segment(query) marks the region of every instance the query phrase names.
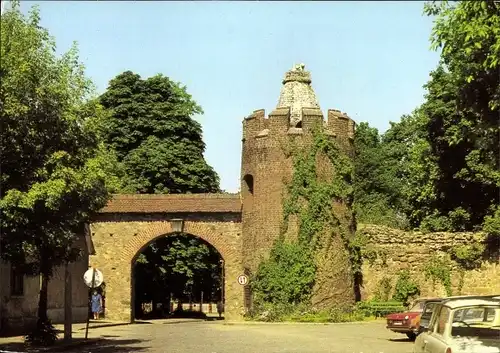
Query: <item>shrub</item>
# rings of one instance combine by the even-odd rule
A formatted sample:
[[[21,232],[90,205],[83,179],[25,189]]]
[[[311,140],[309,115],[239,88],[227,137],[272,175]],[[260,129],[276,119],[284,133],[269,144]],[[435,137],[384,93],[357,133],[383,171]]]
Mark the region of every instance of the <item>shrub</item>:
[[[402,302],[404,306],[409,305],[409,299],[416,296],[420,295],[420,290],[418,284],[412,279],[408,270],[404,270],[399,272],[392,299],[399,302]]]
[[[277,304],[294,304],[308,301],[311,292],[315,277],[315,269],[314,257],[309,250],[296,243],[289,243],[279,240],[275,244],[271,251],[270,258],[260,264],[256,275],[252,282],[252,289],[256,295],[255,300],[257,304],[263,302]]]

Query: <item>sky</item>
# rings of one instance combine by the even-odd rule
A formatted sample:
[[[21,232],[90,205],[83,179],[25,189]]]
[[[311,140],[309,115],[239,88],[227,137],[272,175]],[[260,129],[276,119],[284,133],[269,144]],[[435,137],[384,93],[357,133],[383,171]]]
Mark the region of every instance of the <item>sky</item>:
[[[204,114],[195,118],[202,123],[206,147],[205,158],[221,177],[221,188],[229,192],[238,192],[240,183],[241,135],[243,118],[257,109],[265,109],[268,115],[277,104],[284,73],[298,63],[304,63],[312,76],[312,84],[324,115],[328,109],[338,109],[345,112],[357,122],[366,122],[383,132],[390,126],[389,121],[398,121],[403,114],[409,114],[423,101],[424,91],[423,87],[439,60],[439,53],[431,51],[429,40],[432,28],[432,19],[423,15],[423,2],[415,1],[373,2],[353,1],[321,2],[269,2],[259,1],[245,2],[95,1],[22,1],[22,10],[27,11],[34,3],[40,6],[42,24],[56,40],[59,54],[67,51],[75,40],[78,44],[80,58],[100,94],[105,90],[110,79],[129,69],[145,78],[161,73],[185,85],[196,102],[202,106]]]

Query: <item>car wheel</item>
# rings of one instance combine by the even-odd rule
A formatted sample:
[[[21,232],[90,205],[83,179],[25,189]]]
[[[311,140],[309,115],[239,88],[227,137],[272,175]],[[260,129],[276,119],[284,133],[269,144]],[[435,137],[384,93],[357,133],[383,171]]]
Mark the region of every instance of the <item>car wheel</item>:
[[[412,332],[408,332],[407,334],[406,332],[407,337],[412,341],[414,341],[415,340],[417,335],[416,334]]]

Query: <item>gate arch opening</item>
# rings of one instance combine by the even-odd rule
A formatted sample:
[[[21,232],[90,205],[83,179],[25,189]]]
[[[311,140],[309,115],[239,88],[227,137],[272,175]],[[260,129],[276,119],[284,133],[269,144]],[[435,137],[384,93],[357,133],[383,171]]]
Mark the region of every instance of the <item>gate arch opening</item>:
[[[90,256],[89,260],[92,266],[99,269],[103,272],[106,284],[105,297],[106,306],[104,316],[109,320],[133,322],[134,318],[132,296],[133,284],[133,264],[137,255],[158,238],[174,232],[173,226],[179,219],[178,214],[167,218],[147,218],[136,216],[125,222],[115,222],[113,218],[106,219],[92,224],[93,240],[97,250],[95,255]],[[182,220],[183,225],[182,232],[190,234],[205,241],[215,248],[224,261],[224,282],[223,286],[224,306],[224,318],[230,320],[241,320],[245,312],[244,303],[244,287],[238,284],[237,279],[243,272],[241,252],[241,233],[240,224],[237,219],[219,220],[209,218],[203,221],[187,219]]]
[[[182,232],[172,232],[157,237],[142,247],[132,259],[131,304],[132,306],[132,319],[148,319],[176,317],[222,318],[224,305],[224,259],[217,249],[212,245],[198,236]]]

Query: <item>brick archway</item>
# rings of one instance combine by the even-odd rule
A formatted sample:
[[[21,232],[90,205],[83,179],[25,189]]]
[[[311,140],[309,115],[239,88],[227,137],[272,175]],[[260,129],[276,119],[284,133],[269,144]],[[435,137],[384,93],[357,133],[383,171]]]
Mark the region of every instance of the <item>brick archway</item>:
[[[96,255],[90,257],[91,264],[103,272],[106,285],[106,318],[111,320],[126,321],[133,321],[133,264],[136,258],[151,242],[160,237],[173,234],[170,222],[164,220],[152,222],[97,222],[92,224],[93,238],[96,249]],[[241,256],[240,224],[226,222],[203,222],[186,220],[184,224],[184,232],[204,240],[215,248],[224,260],[225,270],[224,292],[225,300],[225,317],[231,320],[240,319],[244,311],[244,289],[237,282],[237,278],[243,271]],[[137,223],[133,228],[125,230],[127,226],[131,228],[131,223]],[[122,223],[122,227],[118,226]]]
[[[239,249],[234,249],[225,241],[223,232],[217,232],[218,228],[216,224],[209,224],[189,221],[184,223],[184,227],[183,232],[195,236],[207,242],[215,248],[226,262],[233,262],[237,261],[238,254],[234,253]],[[146,247],[157,239],[162,236],[168,235],[173,233],[170,222],[155,222],[139,234],[138,234],[131,240],[130,240],[122,251],[121,257],[127,259],[131,262],[135,261],[135,259]]]

